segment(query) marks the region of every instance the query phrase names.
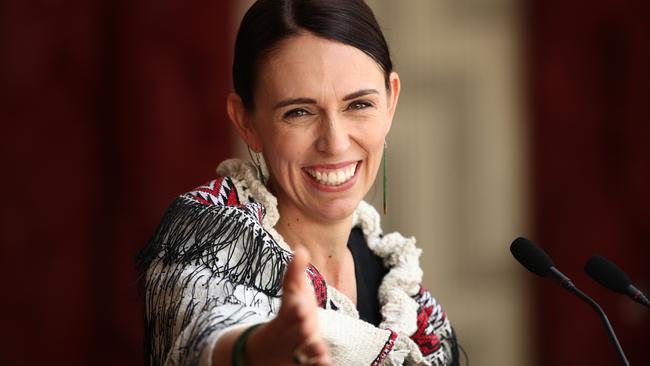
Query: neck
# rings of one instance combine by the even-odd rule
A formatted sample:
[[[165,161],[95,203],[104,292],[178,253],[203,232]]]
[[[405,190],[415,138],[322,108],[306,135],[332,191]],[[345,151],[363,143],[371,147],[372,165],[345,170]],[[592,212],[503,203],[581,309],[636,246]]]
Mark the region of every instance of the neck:
[[[277,205],[280,216],[275,228],[293,250],[299,246],[305,248],[311,256],[311,263],[322,271],[335,270],[344,263],[349,253],[347,245],[352,225],[352,216],[334,221],[324,221],[305,215],[296,208],[283,205],[280,200]]]

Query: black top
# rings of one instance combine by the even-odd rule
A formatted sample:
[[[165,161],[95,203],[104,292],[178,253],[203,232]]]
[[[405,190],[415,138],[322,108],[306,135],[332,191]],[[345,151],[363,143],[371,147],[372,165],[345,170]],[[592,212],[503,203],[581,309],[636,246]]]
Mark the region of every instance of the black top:
[[[353,228],[350,234],[347,245],[351,252],[354,261],[357,296],[357,309],[361,319],[376,326],[380,324],[382,320],[378,295],[378,288],[384,276],[389,271],[384,266],[381,258],[374,254],[368,247],[361,228]]]

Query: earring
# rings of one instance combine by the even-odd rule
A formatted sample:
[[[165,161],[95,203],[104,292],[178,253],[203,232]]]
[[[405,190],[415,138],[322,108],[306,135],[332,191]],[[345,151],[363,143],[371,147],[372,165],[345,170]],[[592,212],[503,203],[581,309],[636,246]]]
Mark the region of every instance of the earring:
[[[247,146],[249,155],[257,170],[258,177],[263,184],[266,185],[265,177],[264,176],[261,165],[261,161],[260,154],[251,150],[250,146]]]
[[[386,140],[384,143],[384,147],[382,159],[383,163],[383,207],[384,215],[387,215],[388,210],[387,203],[388,190],[387,187],[387,160],[386,156],[387,152],[387,145]]]

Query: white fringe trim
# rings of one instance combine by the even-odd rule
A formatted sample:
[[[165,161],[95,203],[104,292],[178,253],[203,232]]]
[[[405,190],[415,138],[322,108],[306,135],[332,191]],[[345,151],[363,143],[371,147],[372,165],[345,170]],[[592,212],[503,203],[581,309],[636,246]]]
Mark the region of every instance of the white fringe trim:
[[[415,296],[419,290],[422,279],[422,271],[419,265],[419,257],[422,251],[416,247],[414,238],[405,238],[397,232],[382,236],[379,213],[369,204],[362,201],[355,212],[353,219],[353,225],[360,225],[365,235],[368,246],[373,252],[384,260],[384,264],[391,269],[385,276],[379,288],[379,299],[382,306],[381,311],[384,321],[380,324],[380,328],[389,328],[400,334],[412,335],[417,329],[417,311],[420,305],[410,296]]]
[[[253,163],[238,159],[230,159],[222,162],[216,169],[217,174],[221,176],[229,176],[235,179],[237,190],[239,197],[242,202],[247,202],[249,197],[251,197],[264,206],[266,213],[262,220],[262,225],[271,235],[282,248],[288,251],[293,252],[290,247],[279,233],[274,228],[279,219],[279,213],[277,209],[277,199],[257,177],[257,171]]]
[[[332,300],[336,305],[340,311],[344,312],[346,315],[354,317],[355,319],[359,319],[359,314],[357,309],[353,302],[344,294],[339,291],[335,288],[328,285],[327,288],[327,292],[328,300]]]

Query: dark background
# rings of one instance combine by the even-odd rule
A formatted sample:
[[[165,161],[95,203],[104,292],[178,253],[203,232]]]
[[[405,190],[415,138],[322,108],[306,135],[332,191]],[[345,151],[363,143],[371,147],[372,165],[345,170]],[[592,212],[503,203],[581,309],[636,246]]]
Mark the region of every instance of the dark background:
[[[0,2],[0,70],[3,89],[2,128],[2,189],[4,200],[0,213],[0,238],[1,299],[0,365],[143,365],[142,338],[143,329],[133,256],[146,242],[168,204],[178,194],[214,177],[215,164],[230,155],[230,130],[226,128],[225,99],[230,88],[231,30],[229,5],[219,1],[154,1],[100,0],[37,1],[7,0]]]
[[[581,269],[591,253],[599,253],[618,263],[640,288],[650,292],[650,126],[648,112],[650,96],[650,7],[647,1],[611,0],[583,1],[538,0],[529,3],[527,55],[531,127],[533,225],[539,243],[543,243],[559,267],[604,308],[632,365],[650,365],[650,310],[593,283]],[[537,287],[534,300],[536,319],[536,346],[539,354],[538,365],[616,365],[618,360],[595,313],[585,304],[550,283],[533,279],[532,283]]]
[[[0,207],[0,317],[0,365],[142,365],[142,324],[133,255],[144,245],[166,206],[177,194],[211,178],[218,162],[231,155],[232,133],[227,124],[224,105],[229,88],[234,4],[227,1],[136,0],[56,1],[0,0],[1,161],[4,202]],[[619,263],[642,289],[650,290],[650,131],[646,109],[650,101],[650,9],[645,1],[603,0],[530,0],[526,2],[526,56],[532,183],[532,215],[535,238],[553,257],[557,265],[599,301],[608,314],[633,365],[650,365],[650,311],[591,283],[581,271],[585,259],[595,251]],[[617,359],[593,311],[552,284],[530,277],[533,289],[535,365],[613,365]]]

